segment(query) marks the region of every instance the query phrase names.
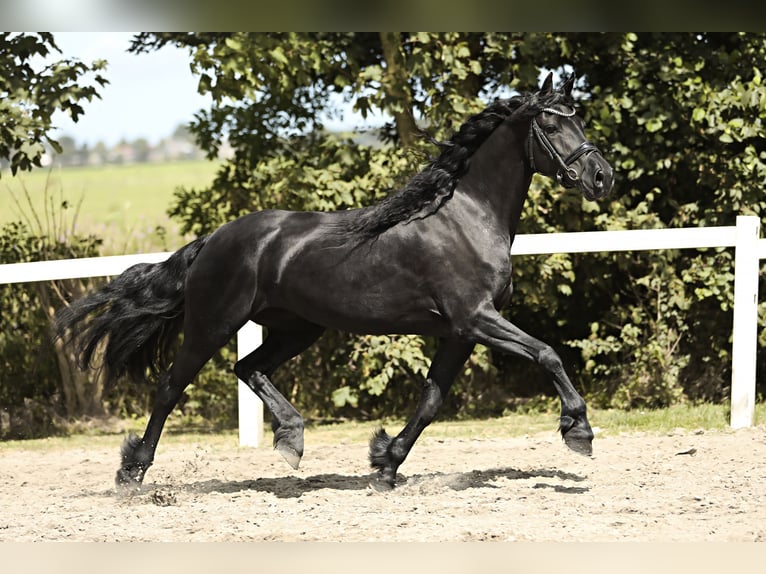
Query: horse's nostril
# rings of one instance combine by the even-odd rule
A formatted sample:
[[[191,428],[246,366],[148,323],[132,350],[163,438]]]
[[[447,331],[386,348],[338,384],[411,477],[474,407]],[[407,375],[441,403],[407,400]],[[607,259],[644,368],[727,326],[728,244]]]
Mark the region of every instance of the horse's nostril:
[[[600,168],[595,174],[594,178],[595,184],[598,188],[603,187],[604,183],[604,174],[603,172]]]

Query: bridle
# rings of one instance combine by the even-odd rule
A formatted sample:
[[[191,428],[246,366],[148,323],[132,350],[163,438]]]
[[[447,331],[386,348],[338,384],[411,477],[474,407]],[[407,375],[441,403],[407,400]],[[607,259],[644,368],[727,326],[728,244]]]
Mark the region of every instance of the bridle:
[[[528,141],[528,157],[533,173],[537,171],[534,159],[533,146],[535,137],[549,157],[559,164],[559,169],[556,174],[557,182],[567,188],[575,186],[580,178],[580,174],[571,165],[581,157],[588,154],[599,151],[595,145],[587,140],[583,142],[565,158],[560,155],[538,124],[536,116],[531,119]],[[550,108],[543,108],[540,113],[546,112],[563,117],[571,117],[575,115],[575,109],[568,113]]]

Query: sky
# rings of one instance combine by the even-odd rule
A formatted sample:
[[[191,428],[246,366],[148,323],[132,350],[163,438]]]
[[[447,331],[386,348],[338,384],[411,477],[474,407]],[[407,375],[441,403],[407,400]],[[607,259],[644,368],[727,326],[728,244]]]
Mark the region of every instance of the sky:
[[[112,146],[122,139],[131,140],[144,137],[153,144],[170,135],[179,124],[188,123],[196,111],[211,106],[211,96],[202,96],[197,93],[197,81],[189,69],[190,56],[187,51],[169,46],[147,54],[131,54],[127,52],[133,34],[121,32],[60,32],[54,34],[55,41],[62,53],[54,53],[54,59],[77,58],[87,64],[99,59],[107,59],[108,65],[104,74],[110,83],[98,91],[102,98],[83,103],[84,113],[75,124],[65,113],[54,114],[54,124],[57,128],[56,136],[67,135],[73,137],[78,145],[85,143],[92,146],[99,141]]]
[[[152,145],[171,135],[177,126],[191,121],[195,112],[210,107],[212,100],[210,94],[203,96],[197,93],[197,80],[190,70],[190,56],[187,50],[168,46],[149,53],[135,54],[126,52],[134,33],[116,32],[56,32],[53,37],[61,52],[51,55],[53,61],[65,58],[76,58],[89,65],[95,60],[106,59],[109,65],[103,75],[111,82],[98,90],[102,98],[83,103],[84,114],[74,123],[67,114],[59,112],[54,115],[54,137],[72,136],[78,146],[86,143],[91,147],[100,141],[111,147],[122,140],[132,141],[139,138],[146,138]],[[338,99],[338,105],[343,108],[343,118],[324,118],[324,124],[328,129],[343,130],[380,125],[384,120],[372,113],[365,121]]]

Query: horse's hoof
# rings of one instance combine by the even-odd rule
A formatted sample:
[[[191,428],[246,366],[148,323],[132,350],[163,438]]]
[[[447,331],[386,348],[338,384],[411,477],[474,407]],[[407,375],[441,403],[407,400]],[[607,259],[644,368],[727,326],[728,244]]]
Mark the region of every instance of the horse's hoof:
[[[567,447],[573,451],[579,454],[590,457],[593,451],[592,446],[592,438],[574,437],[564,436],[564,440]]]
[[[117,488],[123,491],[131,491],[140,489],[145,472],[143,469],[135,467],[128,468],[120,468],[117,472],[115,478],[115,484]]]
[[[274,449],[278,451],[293,469],[297,470],[302,459],[304,443],[303,436],[303,426],[291,426],[281,425],[274,429]]]
[[[575,418],[565,415],[560,416],[560,422],[559,429],[568,448],[577,453],[586,456],[592,456],[592,442],[594,435],[590,426],[584,414],[580,418]]]
[[[292,447],[283,443],[279,443],[275,446],[275,450],[277,450],[294,470],[298,470],[302,456]]]
[[[372,478],[370,482],[370,486],[375,492],[384,493],[393,491],[395,487],[395,483],[384,478],[379,475],[381,474],[375,474]]]

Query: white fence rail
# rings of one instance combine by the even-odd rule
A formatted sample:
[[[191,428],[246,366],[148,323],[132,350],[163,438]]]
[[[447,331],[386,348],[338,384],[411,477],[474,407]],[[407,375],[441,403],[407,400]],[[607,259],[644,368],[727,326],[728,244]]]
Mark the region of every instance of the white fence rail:
[[[731,427],[736,428],[751,426],[753,421],[756,375],[758,286],[759,260],[766,259],[766,239],[760,239],[760,219],[753,216],[738,216],[736,226],[721,227],[614,231],[518,235],[512,249],[513,256],[543,254],[735,247],[734,309],[731,399]],[[74,259],[0,265],[0,284],[118,275],[136,262],[158,262],[168,258],[170,252],[132,255]],[[239,423],[241,445],[256,446],[260,443],[263,432],[262,402],[239,380]],[[261,344],[261,328],[249,322],[237,335],[238,356],[242,357]]]
[[[730,426],[736,428],[752,426],[755,401],[756,374],[758,286],[760,259],[766,259],[766,239],[760,239],[760,219],[755,216],[737,216],[736,226],[666,229],[520,235],[514,240],[512,255],[600,252],[700,248],[735,247],[735,264],[732,348],[731,408]]]

